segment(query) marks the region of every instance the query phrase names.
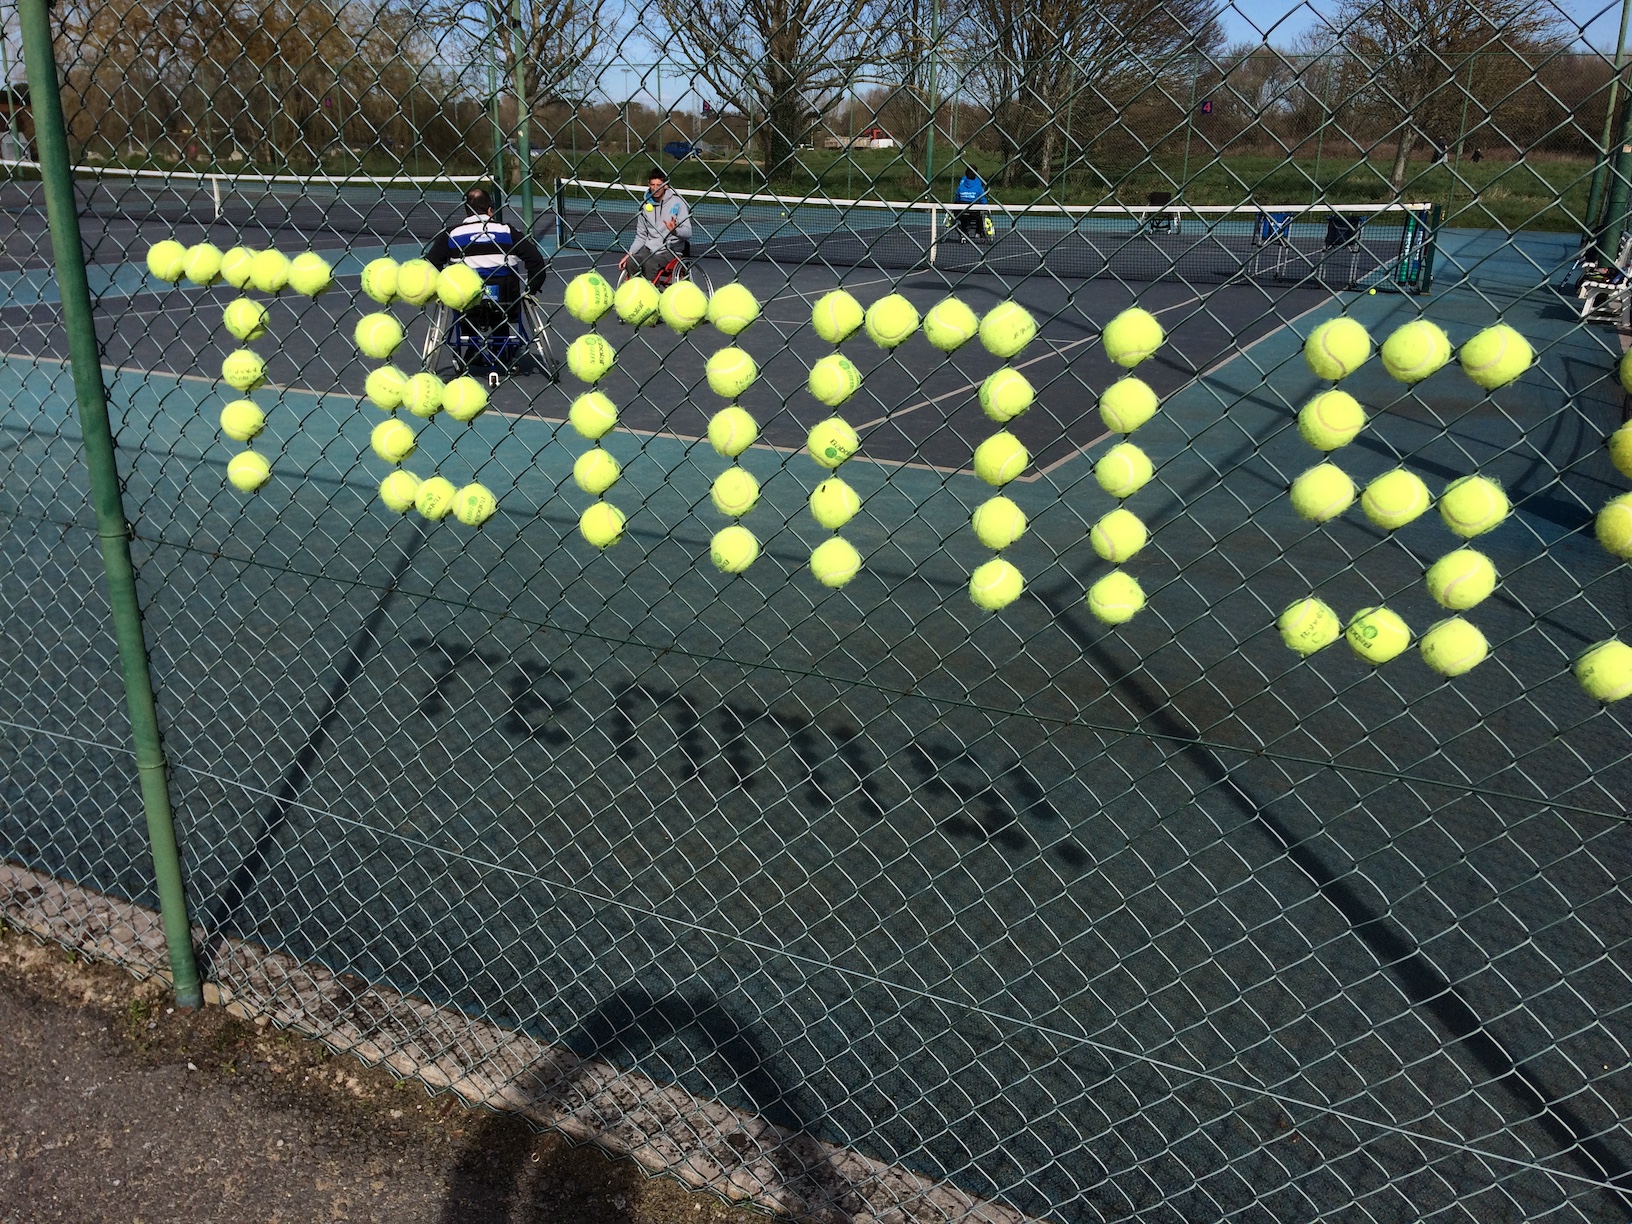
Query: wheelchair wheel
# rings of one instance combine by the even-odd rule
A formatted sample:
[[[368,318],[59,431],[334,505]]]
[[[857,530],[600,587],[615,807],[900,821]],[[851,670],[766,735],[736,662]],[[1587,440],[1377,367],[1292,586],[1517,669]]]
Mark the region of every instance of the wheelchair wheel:
[[[534,299],[526,298],[522,305],[527,327],[530,332],[528,354],[549,383],[554,384],[559,381],[559,366],[554,355],[553,344],[547,315],[542,306]]]
[[[712,283],[706,272],[701,267],[699,262],[694,260],[689,262],[683,262],[680,267],[679,278],[691,281],[707,295],[712,296],[713,290]]]

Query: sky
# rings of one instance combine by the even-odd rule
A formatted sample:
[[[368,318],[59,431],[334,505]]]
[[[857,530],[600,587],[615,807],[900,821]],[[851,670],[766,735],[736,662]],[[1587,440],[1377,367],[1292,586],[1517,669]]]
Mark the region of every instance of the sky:
[[[1315,26],[1320,12],[1331,12],[1336,6],[1334,0],[1317,3],[1295,0],[1232,0],[1221,14],[1228,43],[1263,42],[1267,31],[1269,42],[1282,46],[1289,44],[1299,34]],[[1554,3],[1571,24],[1585,30],[1585,41],[1593,47],[1613,53],[1621,16],[1622,0],[1534,0],[1539,5]]]

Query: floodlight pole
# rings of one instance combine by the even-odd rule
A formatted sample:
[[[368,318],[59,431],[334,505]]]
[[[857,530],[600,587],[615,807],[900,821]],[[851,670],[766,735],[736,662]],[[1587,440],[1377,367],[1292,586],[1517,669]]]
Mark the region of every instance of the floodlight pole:
[[[1624,52],[1629,20],[1632,15],[1632,0],[1623,0],[1612,77],[1607,101],[1605,121],[1600,145],[1601,155],[1594,169],[1584,221],[1587,240],[1591,242],[1596,240],[1599,232],[1597,224],[1604,201],[1610,142],[1613,135],[1615,113],[1624,60]]]
[[[498,53],[498,28],[497,5],[500,0],[489,0],[485,6],[488,22],[488,45],[487,67],[489,111],[493,142],[493,156],[492,177],[499,199],[494,202],[499,208],[504,195],[503,186],[503,134],[500,113],[497,57]]]
[[[931,20],[929,54],[929,127],[926,144],[925,177],[926,187],[932,188],[934,176],[935,132],[938,112],[938,77],[936,56],[939,36],[939,0],[931,0]]]
[[[517,145],[519,162],[518,172],[523,214],[523,229],[531,237],[534,226],[534,204],[531,162],[530,131],[532,115],[526,81],[526,69],[522,19],[522,0],[513,0],[512,13],[511,49],[514,67],[514,84],[518,113]]]

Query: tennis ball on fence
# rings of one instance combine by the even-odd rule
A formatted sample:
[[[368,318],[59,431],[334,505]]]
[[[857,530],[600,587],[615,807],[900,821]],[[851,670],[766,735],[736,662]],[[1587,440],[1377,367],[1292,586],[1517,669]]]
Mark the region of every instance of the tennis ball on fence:
[[[1435,324],[1426,320],[1418,320],[1403,325],[1392,333],[1382,346],[1381,356],[1384,367],[1391,376],[1406,383],[1415,383],[1428,377],[1447,363],[1451,355],[1451,346],[1444,332]]]
[[[386,364],[371,371],[365,381],[365,393],[368,399],[382,410],[391,411],[402,404],[408,381],[407,377],[400,369]]]
[[[1488,656],[1489,648],[1486,638],[1476,626],[1458,616],[1441,620],[1427,630],[1420,641],[1419,648],[1423,658],[1430,668],[1443,676],[1452,677],[1459,676],[1471,670]]]
[[[564,304],[573,317],[586,324],[593,324],[613,306],[615,294],[612,285],[598,272],[588,271],[577,276],[570,281],[565,291]]]
[[[741,284],[733,283],[724,286],[715,292],[710,299],[707,312],[708,321],[725,334],[735,336],[744,330],[759,316],[760,306],[753,294]]]
[[[1138,553],[1148,541],[1148,531],[1143,521],[1125,508],[1118,508],[1102,516],[1090,529],[1090,541],[1095,551],[1102,559],[1116,563],[1124,562]]]
[[[251,283],[251,273],[256,252],[251,249],[238,246],[230,249],[222,256],[221,277],[228,283],[240,290],[246,289]]]
[[[569,409],[569,420],[577,432],[586,439],[597,440],[613,429],[618,421],[618,410],[609,397],[599,391],[590,391],[576,398]]]
[[[359,350],[369,357],[382,360],[389,358],[404,340],[403,329],[394,317],[388,314],[376,312],[363,316],[355,327],[354,338]]]
[[[397,297],[398,263],[393,259],[381,256],[364,265],[361,276],[361,288],[366,295],[381,305],[390,305]]]
[[[1616,468],[1624,475],[1632,477],[1632,425],[1625,425],[1610,436],[1607,443],[1611,459]]]
[[[229,385],[242,392],[249,392],[266,383],[265,363],[259,355],[249,349],[240,349],[231,353],[223,360],[222,377]]]
[[[654,284],[643,276],[633,276],[622,283],[614,293],[614,308],[619,317],[628,323],[638,326],[644,324],[658,312],[660,305],[659,291]]]
[[[594,333],[586,333],[574,339],[568,347],[566,355],[568,367],[574,376],[585,382],[592,383],[599,381],[615,365],[616,351],[603,337]]]
[[[752,357],[742,349],[732,346],[717,351],[710,356],[706,365],[706,376],[710,386],[717,394],[729,398],[735,398],[744,392],[757,378],[757,366]]]
[[[947,297],[931,308],[924,318],[923,328],[926,337],[933,346],[944,352],[952,353],[980,332],[980,321],[972,309],[956,297]]]
[[[1329,452],[1352,442],[1365,426],[1367,419],[1366,411],[1353,397],[1342,391],[1332,390],[1317,395],[1300,410],[1298,417],[1298,430],[1303,440],[1316,449]]]
[[[1632,647],[1613,638],[1596,644],[1583,653],[1574,664],[1574,674],[1585,691],[1596,700],[1607,703],[1622,699],[1632,694]]]
[[[1509,500],[1499,484],[1487,478],[1475,475],[1455,480],[1443,491],[1437,504],[1446,526],[1461,538],[1471,538],[1493,529],[1506,518],[1510,510]]]
[[[1607,503],[1596,516],[1595,531],[1598,541],[1608,551],[1621,559],[1632,559],[1632,494],[1623,494]]]
[[[738,466],[732,466],[715,478],[711,490],[711,498],[717,510],[731,517],[739,517],[749,511],[757,502],[760,492],[759,484],[752,474]]]
[[[443,391],[443,410],[452,418],[466,424],[482,413],[488,405],[488,393],[481,383],[469,376],[462,376],[449,382]]]
[[[1458,354],[1461,366],[1470,379],[1485,389],[1495,389],[1513,382],[1529,368],[1534,359],[1534,352],[1528,341],[1511,327],[1501,324],[1482,330],[1463,345]]]
[[[812,515],[821,526],[830,530],[837,530],[853,518],[860,508],[861,500],[856,491],[841,478],[831,477],[820,482],[812,492],[809,501]]]
[[[485,285],[481,276],[474,268],[462,263],[453,263],[440,271],[437,276],[435,291],[436,297],[442,304],[455,311],[465,311],[477,302],[485,293]]]
[[[1617,370],[1620,383],[1623,388],[1628,394],[1632,394],[1632,351],[1621,358],[1617,365]]]
[[[881,348],[895,348],[910,337],[918,328],[920,319],[917,310],[906,298],[899,294],[891,294],[874,302],[865,312],[865,329],[870,339]]]
[[[1117,315],[1104,329],[1102,339],[1107,355],[1116,363],[1126,368],[1132,368],[1151,355],[1163,342],[1165,337],[1162,327],[1153,315],[1141,308],[1130,308]]]
[[[1099,406],[1103,422],[1111,431],[1127,434],[1133,432],[1151,419],[1160,405],[1154,391],[1139,378],[1125,377],[1112,385],[1101,395]]]
[[[1342,626],[1335,612],[1324,601],[1312,597],[1291,603],[1281,614],[1277,621],[1277,627],[1286,646],[1302,656],[1307,656],[1328,646],[1343,634]]]
[[[436,296],[439,273],[435,266],[422,258],[405,262],[399,265],[397,276],[397,296],[415,306],[423,306]]]
[[[673,282],[663,291],[659,300],[659,313],[662,321],[675,331],[682,334],[691,331],[705,319],[707,314],[708,298],[702,289],[688,279]]]
[[[439,476],[434,476],[423,481],[416,492],[414,506],[418,513],[429,520],[438,521],[446,517],[451,510],[456,491],[451,482]]]
[[[1009,498],[999,495],[989,499],[976,508],[971,517],[971,526],[981,543],[994,551],[1000,551],[1018,540],[1027,530],[1027,517],[1022,509]]]
[[[1368,360],[1374,345],[1364,326],[1352,319],[1340,317],[1325,322],[1315,328],[1306,341],[1303,352],[1307,365],[1319,378],[1337,381],[1351,374]]]
[[[332,267],[324,258],[314,252],[306,252],[297,256],[291,261],[287,277],[288,285],[298,293],[314,298],[331,288],[333,281]]]
[[[1473,549],[1458,549],[1439,558],[1427,571],[1426,583],[1433,598],[1445,608],[1460,611],[1473,607],[1490,595],[1497,584],[1498,576],[1493,564],[1487,556]]]
[[[1413,521],[1430,507],[1431,499],[1428,489],[1418,476],[1400,467],[1379,477],[1368,484],[1360,499],[1363,511],[1373,524],[1385,530],[1395,530]]]
[[[807,383],[810,393],[821,402],[831,407],[837,407],[849,399],[861,385],[862,376],[850,359],[836,352],[818,360],[811,368]]]
[[[748,448],[758,437],[757,423],[747,411],[733,404],[717,412],[709,421],[707,433],[710,443],[719,454],[726,457],[735,458]]]
[[[246,443],[251,441],[263,431],[265,424],[264,414],[253,402],[246,400],[236,400],[224,405],[219,420],[221,431],[233,440]]]
[[[480,483],[471,483],[458,489],[453,498],[452,510],[454,515],[460,522],[470,526],[478,526],[490,519],[496,511],[496,499],[492,492]]]
[[[824,340],[835,345],[841,343],[864,324],[864,312],[859,302],[847,291],[840,289],[824,294],[814,305],[812,311],[813,325],[818,335]]]
[[[842,537],[833,537],[815,548],[811,554],[810,567],[813,574],[822,585],[832,588],[840,588],[853,578],[861,567],[861,558],[855,547]]]
[[[382,503],[393,512],[404,513],[413,507],[422,481],[414,474],[404,469],[399,469],[388,474],[380,483],[379,492]]]
[[[602,448],[596,447],[584,452],[576,461],[573,468],[574,480],[583,491],[598,496],[611,487],[621,476],[621,466],[615,458]]]
[[[836,468],[854,454],[860,445],[859,435],[843,418],[831,417],[812,427],[807,436],[807,448],[812,458],[820,465],[827,468]]]
[[[984,380],[979,391],[980,403],[987,417],[997,423],[1006,423],[1028,410],[1034,400],[1034,390],[1022,373],[1010,367],[1003,367]]]
[[[267,330],[268,312],[264,306],[248,298],[237,298],[223,310],[223,322],[229,332],[238,339],[245,341],[253,341],[265,335]]]
[[[254,492],[264,485],[270,477],[270,466],[266,458],[256,451],[250,450],[235,455],[227,464],[227,475],[230,482],[234,487],[243,492]]]
[[[222,251],[211,243],[206,242],[193,246],[188,250],[184,269],[187,279],[200,286],[209,286],[221,278]]]
[[[290,272],[290,260],[275,248],[255,253],[250,268],[250,283],[258,290],[268,293],[278,293],[287,286]]]
[[[598,501],[586,509],[580,516],[580,532],[587,541],[598,548],[604,549],[617,542],[623,534],[626,522],[624,514],[610,503]]]
[[[1346,631],[1346,637],[1351,647],[1359,656],[1375,665],[1390,661],[1409,647],[1412,635],[1407,625],[1395,612],[1383,607],[1373,607],[1360,610],[1351,618]]]
[[[403,422],[394,417],[376,425],[371,432],[370,446],[380,458],[392,464],[400,463],[415,451],[417,445],[414,431]]]
[[[1355,501],[1356,488],[1352,479],[1341,469],[1331,463],[1323,463],[1304,472],[1294,480],[1291,486],[1291,500],[1295,512],[1306,520],[1318,523],[1326,522],[1343,514]]]
[[[1135,578],[1120,570],[1115,570],[1095,582],[1086,592],[1086,604],[1095,617],[1108,624],[1123,624],[1144,608],[1146,601],[1145,593]]]
[[[1014,565],[1002,558],[994,558],[977,567],[971,575],[969,586],[970,599],[977,605],[986,610],[998,610],[1013,602],[1023,592],[1024,584],[1023,575]]]
[[[1095,465],[1094,471],[1097,482],[1105,492],[1119,499],[1128,498],[1145,486],[1152,479],[1154,472],[1153,463],[1142,449],[1130,442],[1124,442],[1110,448]]]
[[[1036,336],[1037,326],[1035,318],[1023,307],[1011,300],[1000,303],[980,320],[979,335],[983,346],[996,357],[1007,359],[1019,353]]]
[[[1019,475],[1029,462],[1029,453],[1025,447],[1011,432],[1001,431],[983,441],[974,452],[973,465],[976,475],[991,486],[1000,487]]]
[[[176,240],[163,240],[150,246],[147,256],[147,266],[150,273],[158,279],[172,283],[179,281],[184,274],[187,260],[187,248]]]
[[[436,374],[429,372],[418,372],[407,379],[401,403],[415,416],[428,419],[435,416],[442,406],[446,386]]]
[[[752,532],[738,523],[719,530],[712,538],[710,552],[712,561],[719,570],[728,573],[742,573],[757,559],[760,549],[759,542]]]

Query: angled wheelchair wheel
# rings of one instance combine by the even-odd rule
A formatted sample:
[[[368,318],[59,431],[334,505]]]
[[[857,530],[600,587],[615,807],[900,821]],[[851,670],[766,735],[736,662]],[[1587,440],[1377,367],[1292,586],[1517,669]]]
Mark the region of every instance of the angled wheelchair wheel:
[[[553,384],[559,381],[559,365],[556,359],[547,315],[542,306],[534,299],[528,298],[521,305],[529,335],[528,340],[528,354],[548,381]]]
[[[452,311],[444,304],[438,303],[431,316],[430,325],[422,342],[420,354],[421,368],[432,371],[436,370],[441,351],[448,342],[453,321]]]

